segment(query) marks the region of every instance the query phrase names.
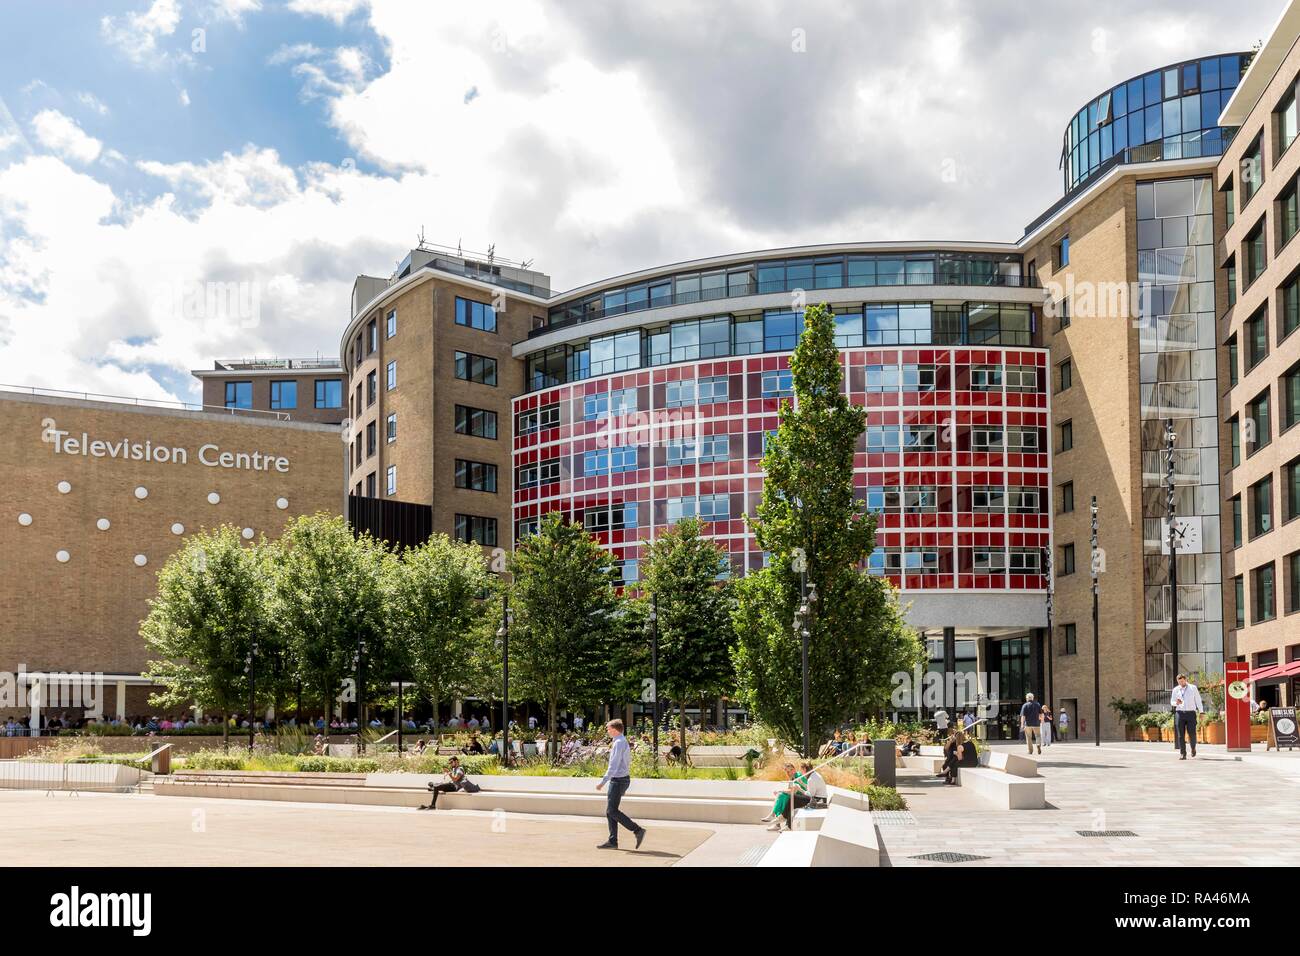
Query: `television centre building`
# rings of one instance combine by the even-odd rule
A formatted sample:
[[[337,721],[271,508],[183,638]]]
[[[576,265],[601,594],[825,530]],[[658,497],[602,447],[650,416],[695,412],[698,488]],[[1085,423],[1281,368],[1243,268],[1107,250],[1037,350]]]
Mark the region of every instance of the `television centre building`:
[[[226,521],[273,536],[290,516],[328,510],[403,544],[437,531],[490,548],[509,548],[551,510],[587,527],[616,558],[625,587],[637,587],[644,545],[684,516],[702,518],[739,576],[767,561],[746,525],[762,494],[764,444],[791,392],[789,364],[807,305],[832,309],[848,398],[868,411],[854,464],[857,495],[879,522],[868,570],[891,580],[930,650],[932,672],[961,676],[948,707],[986,706],[992,735],[1013,735],[1020,700],[1030,690],[1067,712],[1077,732],[1094,732],[1094,661],[1098,661],[1102,736],[1123,732],[1107,703],[1118,696],[1166,709],[1176,673],[1222,674],[1226,660],[1248,661],[1256,697],[1295,703],[1300,641],[1288,619],[1300,603],[1300,313],[1297,111],[1300,16],[1289,7],[1259,51],[1212,53],[1117,81],[1065,117],[1060,153],[1064,192],[1013,241],[836,241],[654,265],[558,294],[532,265],[421,245],[388,277],[357,276],[336,360],[220,361],[202,372],[203,408],[173,410],[0,391],[11,414],[0,460],[12,473],[1,490],[0,669],[104,671],[138,694],[145,647],[136,634],[156,569],[188,532]],[[1093,640],[1094,578],[1100,593]]]

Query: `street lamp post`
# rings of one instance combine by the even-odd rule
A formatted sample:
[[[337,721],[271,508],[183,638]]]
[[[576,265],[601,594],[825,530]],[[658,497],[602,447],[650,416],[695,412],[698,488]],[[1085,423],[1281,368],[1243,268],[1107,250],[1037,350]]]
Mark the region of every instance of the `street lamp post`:
[[[652,595],[652,601],[649,616],[649,623],[651,635],[651,658],[652,724],[652,752],[654,765],[657,771],[659,754],[659,709],[658,686],[658,651],[659,647],[657,627],[657,595]]]
[[[248,748],[251,753],[254,749],[255,737],[255,657],[257,650],[256,639],[252,639],[246,659],[245,670],[248,682],[249,701],[248,716],[249,731],[248,738]]]
[[[1053,686],[1054,609],[1054,579],[1053,574],[1052,551],[1050,547],[1043,547],[1041,551],[1045,584],[1046,621],[1047,625],[1046,658],[1046,696],[1048,706],[1054,707]]]
[[[1098,510],[1097,499],[1095,495],[1091,499],[1091,554],[1090,558],[1091,572],[1094,667],[1094,726],[1095,746],[1100,746],[1100,675],[1099,660],[1100,656],[1099,637],[1099,568],[1100,558],[1098,544]]]
[[[502,678],[503,682],[502,701],[502,727],[503,737],[500,758],[504,766],[510,765],[509,672],[508,668],[509,650],[508,646],[510,617],[508,592],[502,594],[502,613],[501,624],[497,631],[497,636],[501,643],[502,653]]]
[[[1166,516],[1168,529],[1170,614],[1170,642],[1173,676],[1179,674],[1179,654],[1177,574],[1177,545],[1178,537],[1175,524],[1176,512],[1176,490],[1174,448],[1176,441],[1176,435],[1173,418],[1168,418],[1166,422],[1165,438],[1166,448]],[[1173,681],[1168,681],[1166,686],[1172,686]]]
[[[364,752],[365,746],[363,734],[365,729],[364,722],[364,690],[363,671],[366,646],[364,638],[359,638],[354,655],[354,663],[356,686],[356,716],[358,727],[356,736],[358,753]]]
[[[811,744],[809,646],[811,621],[818,598],[815,584],[808,581],[806,562],[801,569],[801,602],[794,617],[793,630],[800,640],[801,648],[802,718],[802,749],[804,757],[808,758],[812,756]]]

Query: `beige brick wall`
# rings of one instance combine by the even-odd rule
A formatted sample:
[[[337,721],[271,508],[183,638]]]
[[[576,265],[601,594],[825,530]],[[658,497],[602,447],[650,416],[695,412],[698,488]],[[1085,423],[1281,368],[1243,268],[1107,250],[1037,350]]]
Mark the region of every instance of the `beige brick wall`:
[[[347,417],[346,390],[344,396],[344,407],[336,409],[316,409],[315,404],[315,383],[317,379],[344,380],[341,374],[320,373],[257,375],[232,371],[220,376],[205,375],[201,380],[203,392],[202,405],[216,408],[225,407],[225,384],[229,381],[247,381],[252,383],[252,409],[271,410],[271,381],[293,381],[297,383],[297,408],[282,411],[293,421],[324,423],[338,423]]]
[[[173,523],[183,524],[186,535],[227,522],[275,538],[292,516],[342,509],[341,448],[336,429],[327,426],[255,422],[251,419],[100,403],[37,399],[0,393],[6,426],[0,434],[0,671],[49,669],[138,674],[148,657],[137,627],[155,590],[157,572],[183,539],[172,532]],[[41,437],[50,424],[59,430],[115,443],[123,438],[187,449],[187,464],[132,461],[59,453]],[[288,472],[240,470],[205,466],[198,460],[199,447],[210,442],[235,453],[259,451],[289,459]],[[60,549],[71,554],[66,564],[55,560]],[[101,517],[112,523],[106,532],[95,527]],[[23,512],[33,517],[26,528],[17,519]],[[142,568],[132,562],[137,553],[147,556]],[[221,496],[217,506],[207,502],[211,491]],[[137,486],[149,490],[145,499],[134,496]],[[57,489],[61,481],[72,486],[66,495]],[[288,500],[287,510],[276,507],[281,497]]]
[[[1235,256],[1239,291],[1235,306],[1227,308],[1226,271],[1220,271],[1220,400],[1224,562],[1224,614],[1229,656],[1243,657],[1251,663],[1259,652],[1277,650],[1281,661],[1287,660],[1287,648],[1300,643],[1300,613],[1288,611],[1285,556],[1300,550],[1300,520],[1287,519],[1284,465],[1300,457],[1300,426],[1284,430],[1281,411],[1285,396],[1279,379],[1300,360],[1300,332],[1282,339],[1282,286],[1300,267],[1300,238],[1281,244],[1279,195],[1300,173],[1300,144],[1279,153],[1278,129],[1273,111],[1300,73],[1300,46],[1291,49],[1218,165],[1216,181],[1221,190],[1230,178],[1236,188],[1238,207],[1234,225],[1226,231],[1218,247],[1218,266]],[[1243,441],[1241,465],[1232,468],[1229,420],[1236,415],[1243,423],[1248,417],[1247,405],[1266,389],[1271,393],[1271,444],[1250,455]],[[1273,482],[1273,531],[1251,540],[1247,500],[1248,488],[1271,474]],[[1271,561],[1275,564],[1276,618],[1254,624],[1251,571]],[[1245,206],[1241,206],[1241,158],[1263,132],[1263,185]],[[1249,372],[1244,323],[1264,308],[1268,313],[1269,355]],[[1246,287],[1245,238],[1263,220],[1266,240],[1266,269],[1258,279]],[[1245,579],[1246,627],[1235,630],[1236,606],[1233,579],[1240,574]],[[1231,499],[1240,494],[1243,504],[1243,547],[1234,550]],[[1235,335],[1239,344],[1239,382],[1229,389],[1227,340]],[[1220,193],[1220,215],[1225,194]]]
[[[1145,633],[1142,595],[1138,339],[1130,321],[1125,316],[1085,315],[1081,297],[1075,293],[1071,326],[1059,332],[1057,319],[1045,319],[1052,369],[1054,559],[1056,570],[1053,694],[1056,703],[1069,698],[1078,700],[1075,733],[1084,717],[1091,736],[1094,707],[1092,612],[1090,568],[1090,497],[1096,494],[1099,508],[1099,544],[1107,560],[1100,581],[1101,716],[1103,737],[1120,736],[1122,729],[1106,706],[1112,697],[1143,697],[1145,681]],[[1026,262],[1035,261],[1039,282],[1068,288],[1071,276],[1075,284],[1136,281],[1136,212],[1134,179],[1126,176],[1096,195],[1025,253]],[[1067,233],[1070,240],[1070,264],[1054,272],[1052,248]],[[1073,575],[1060,575],[1061,547],[1073,542],[1077,568]],[[1077,654],[1063,654],[1063,624],[1076,624]],[[1069,419],[1073,427],[1073,450],[1059,452],[1059,425]],[[1059,364],[1068,358],[1073,366],[1073,387],[1059,392]],[[1074,482],[1074,512],[1061,514],[1061,484]]]

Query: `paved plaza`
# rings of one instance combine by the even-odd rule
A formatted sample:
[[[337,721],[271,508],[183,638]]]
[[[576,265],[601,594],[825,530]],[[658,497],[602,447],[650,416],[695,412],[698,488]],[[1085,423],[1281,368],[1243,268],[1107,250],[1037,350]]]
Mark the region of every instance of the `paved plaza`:
[[[605,837],[604,819],[451,810],[426,813],[404,808],[156,796],[152,794],[46,794],[42,791],[0,791],[0,841],[16,850],[9,862],[27,865],[332,865],[742,866],[754,864],[776,836],[759,826],[653,822],[642,850],[599,851],[594,848]],[[1181,762],[1170,745],[1068,743],[1051,746],[1040,761],[1049,807],[1042,810],[998,811],[971,792],[910,771],[899,777],[900,790],[910,804],[908,813],[875,813],[884,851],[883,866],[1090,865],[1094,866],[1165,865],[1173,852],[1185,864],[1211,866],[1300,865],[1300,846],[1290,837],[1300,826],[1300,753],[1227,755],[1222,747],[1202,746],[1198,759]],[[954,853],[977,858],[957,861],[937,855]],[[1086,836],[1079,831],[1106,831],[1112,835]],[[1020,750],[1016,745],[995,744],[999,749]]]
[[[882,841],[891,866],[948,865],[939,860],[920,860],[915,857],[952,851],[982,857],[959,865],[1103,866],[1164,865],[1176,858],[1184,865],[1221,866],[1300,865],[1300,845],[1292,837],[1300,826],[1300,753],[1228,755],[1222,746],[1201,746],[1198,758],[1181,762],[1171,744],[1113,743],[1098,748],[1091,743],[1071,742],[1047,747],[1038,767],[1046,782],[1047,810],[996,811],[973,795],[916,774],[898,781],[911,809],[911,814],[876,814]],[[1134,836],[1083,836],[1079,831],[1130,831]],[[993,744],[999,749],[1024,753],[1023,745]]]

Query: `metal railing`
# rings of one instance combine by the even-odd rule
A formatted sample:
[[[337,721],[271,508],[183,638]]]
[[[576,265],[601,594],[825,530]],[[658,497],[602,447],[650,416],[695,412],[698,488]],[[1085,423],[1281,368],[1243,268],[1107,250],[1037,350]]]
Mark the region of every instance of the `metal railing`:
[[[23,386],[0,383],[0,391],[31,395],[37,397],[65,398],[89,401],[100,401],[118,404],[199,412],[228,414],[232,415],[269,416],[281,421],[289,421],[292,417],[287,413],[279,411],[189,403],[167,400],[122,396],[31,386]]]
[[[15,790],[52,792],[129,792],[139,785],[141,770],[121,764],[108,763],[44,762],[29,760],[0,760],[0,790]]]

